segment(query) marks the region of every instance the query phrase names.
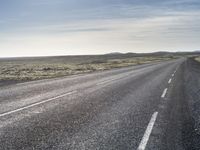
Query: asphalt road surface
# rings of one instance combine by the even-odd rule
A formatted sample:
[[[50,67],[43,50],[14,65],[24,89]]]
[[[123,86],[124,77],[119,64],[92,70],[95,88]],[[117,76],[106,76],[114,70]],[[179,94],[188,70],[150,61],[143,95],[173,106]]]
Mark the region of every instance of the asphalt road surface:
[[[158,63],[130,67],[82,75],[22,83],[0,87],[0,149],[5,150],[43,150],[47,149],[58,150],[132,150],[176,150],[193,149],[191,138],[191,120],[184,91],[184,80],[183,78],[185,58]]]

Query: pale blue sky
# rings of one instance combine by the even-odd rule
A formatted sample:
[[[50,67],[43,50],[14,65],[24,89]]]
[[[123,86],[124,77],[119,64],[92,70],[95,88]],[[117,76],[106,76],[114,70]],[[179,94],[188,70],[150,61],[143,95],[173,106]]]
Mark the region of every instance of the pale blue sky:
[[[200,49],[200,0],[168,0],[164,1],[158,0],[0,0],[0,49],[1,57],[22,56],[66,55],[87,54],[100,54],[112,52],[136,52],[169,51],[188,51]]]

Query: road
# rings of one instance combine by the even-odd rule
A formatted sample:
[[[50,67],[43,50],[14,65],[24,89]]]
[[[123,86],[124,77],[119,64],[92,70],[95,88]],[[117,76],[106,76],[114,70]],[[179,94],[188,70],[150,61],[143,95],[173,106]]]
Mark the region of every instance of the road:
[[[180,150],[192,148],[189,139],[188,141],[190,129],[187,102],[184,97],[183,83],[183,75],[185,58],[158,63],[135,66],[88,74],[52,79],[22,83],[1,87],[0,88],[0,149],[5,150],[31,150],[35,149],[39,150],[50,149],[54,150],[59,149],[86,150],[90,149],[121,150],[132,150],[136,149],[141,150],[168,150]]]

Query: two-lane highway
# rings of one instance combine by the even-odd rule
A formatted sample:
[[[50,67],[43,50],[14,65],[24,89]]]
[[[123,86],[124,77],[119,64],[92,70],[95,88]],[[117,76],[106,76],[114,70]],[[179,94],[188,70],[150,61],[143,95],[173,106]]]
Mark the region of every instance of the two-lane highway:
[[[0,149],[20,149],[71,149],[75,150],[86,149],[96,149],[131,150],[136,149],[140,150],[149,149],[173,149],[184,148],[181,139],[181,131],[176,128],[173,130],[168,128],[172,125],[174,118],[178,121],[180,116],[173,118],[174,113],[179,114],[177,107],[174,103],[181,103],[181,84],[182,80],[181,75],[183,70],[182,65],[185,59],[178,59],[159,63],[129,67],[101,72],[63,78],[28,82],[0,88]],[[169,140],[171,135],[176,134],[170,132],[176,132],[177,136],[176,140]]]

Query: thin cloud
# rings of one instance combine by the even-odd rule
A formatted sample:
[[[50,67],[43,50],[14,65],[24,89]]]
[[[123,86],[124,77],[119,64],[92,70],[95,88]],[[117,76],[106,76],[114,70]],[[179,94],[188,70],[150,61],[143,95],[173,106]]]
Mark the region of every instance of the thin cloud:
[[[184,50],[189,49],[199,49],[200,45],[198,40],[200,37],[200,32],[199,28],[200,24],[200,12],[197,3],[200,3],[196,0],[171,0],[167,1],[153,0],[143,0],[139,1],[125,0],[110,1],[106,0],[99,1],[95,0],[93,1],[85,0],[85,4],[83,0],[73,1],[66,1],[62,0],[54,2],[53,0],[31,1],[19,0],[26,7],[20,8],[19,3],[17,8],[13,9],[12,15],[4,10],[5,17],[4,15],[1,20],[6,20],[6,22],[2,21],[0,23],[0,29],[1,33],[0,38],[1,43],[0,50],[2,55],[9,56],[14,50],[16,55],[20,50],[20,54],[31,55],[31,51],[34,51],[34,55],[39,55],[42,50],[50,55],[59,54],[86,54],[105,53],[113,51],[125,50],[121,52],[126,52],[130,51],[135,52],[149,52],[153,50],[166,50],[170,49],[176,51],[176,49],[180,49]],[[62,51],[57,51],[58,49],[62,49]],[[10,18],[15,18],[12,20],[8,18]]]

